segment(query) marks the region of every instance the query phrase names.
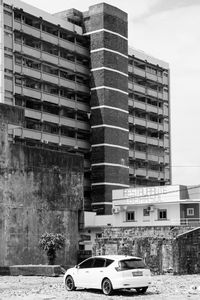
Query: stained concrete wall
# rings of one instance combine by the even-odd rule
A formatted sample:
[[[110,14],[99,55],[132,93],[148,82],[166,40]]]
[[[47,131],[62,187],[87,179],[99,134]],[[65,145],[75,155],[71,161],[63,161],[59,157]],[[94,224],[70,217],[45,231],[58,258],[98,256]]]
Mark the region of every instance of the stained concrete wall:
[[[197,228],[183,234],[177,236],[176,240],[177,244],[176,243],[177,261],[177,273],[180,274],[193,274],[200,273],[200,228]]]
[[[83,205],[83,159],[81,155],[70,154],[38,148],[31,148],[19,143],[8,141],[8,123],[15,124],[23,123],[23,111],[16,109],[14,112],[15,119],[13,120],[12,113],[14,109],[7,106],[0,105],[0,116],[1,120],[0,129],[0,265],[27,264],[41,264],[47,262],[45,254],[38,248],[38,242],[41,235],[46,232],[63,233],[66,239],[64,251],[58,252],[57,263],[64,265],[75,264],[77,259],[77,247],[79,238],[78,231],[78,217]]]
[[[178,273],[178,256],[176,236],[181,233],[186,231],[190,228],[181,226],[174,227],[166,226],[154,226],[150,227],[134,227],[130,228],[118,227],[110,227],[102,229],[102,237],[96,239],[94,245],[93,250],[93,254],[97,255],[100,254],[122,254],[138,256],[143,258],[146,264],[150,267],[151,271],[155,274],[160,274],[173,271],[174,273]]]

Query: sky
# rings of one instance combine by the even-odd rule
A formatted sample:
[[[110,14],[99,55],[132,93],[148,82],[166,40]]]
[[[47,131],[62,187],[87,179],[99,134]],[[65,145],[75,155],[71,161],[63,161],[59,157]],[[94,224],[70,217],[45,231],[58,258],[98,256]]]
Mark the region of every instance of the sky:
[[[200,0],[106,0],[102,1],[94,0],[60,0],[54,1],[44,0],[25,0],[25,2],[51,13],[53,13],[70,8],[75,8],[81,11],[87,11],[88,7],[97,3],[106,2],[119,8],[127,12],[129,23],[128,27],[129,37],[129,45],[141,50],[155,57],[168,62],[170,67],[171,101],[171,139],[172,161],[172,184],[196,185],[200,184],[200,118],[200,35]]]

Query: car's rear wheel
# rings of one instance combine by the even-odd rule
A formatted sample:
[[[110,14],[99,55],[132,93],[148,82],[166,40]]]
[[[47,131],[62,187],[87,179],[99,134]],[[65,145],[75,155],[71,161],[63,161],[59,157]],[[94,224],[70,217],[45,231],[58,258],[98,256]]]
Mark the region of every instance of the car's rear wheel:
[[[111,281],[107,278],[105,278],[102,283],[102,290],[105,295],[111,295],[113,291],[113,289]]]
[[[143,294],[147,291],[148,287],[142,287],[140,288],[136,288],[136,292],[139,294]]]
[[[65,284],[66,288],[68,291],[72,291],[76,289],[73,278],[71,278],[73,277],[69,275],[66,277]]]

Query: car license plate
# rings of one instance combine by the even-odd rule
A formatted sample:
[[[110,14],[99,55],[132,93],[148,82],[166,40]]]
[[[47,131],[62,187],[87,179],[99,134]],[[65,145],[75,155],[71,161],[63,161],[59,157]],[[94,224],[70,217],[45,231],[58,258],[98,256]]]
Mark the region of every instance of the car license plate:
[[[143,272],[141,271],[135,271],[131,273],[133,274],[131,275],[136,276],[143,276]]]

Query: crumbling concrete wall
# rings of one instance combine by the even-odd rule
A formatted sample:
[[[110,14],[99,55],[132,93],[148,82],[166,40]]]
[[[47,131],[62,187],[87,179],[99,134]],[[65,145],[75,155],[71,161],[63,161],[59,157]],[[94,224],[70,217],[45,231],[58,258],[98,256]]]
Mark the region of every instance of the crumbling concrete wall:
[[[176,241],[177,242],[176,249],[177,263],[177,267],[176,272],[179,274],[195,274],[200,273],[200,228],[196,228],[185,233],[177,236]]]
[[[184,232],[189,229],[185,227],[172,227],[166,226],[164,227],[159,226],[155,227],[135,227],[129,228],[119,227],[111,228],[113,227],[103,229],[101,238],[97,238],[93,248],[93,254],[121,254],[137,256],[142,257],[151,270],[155,274],[161,274],[166,272],[170,272],[174,271],[175,266],[177,263],[177,248],[176,241],[175,237],[180,233]]]
[[[32,147],[28,147],[22,144],[8,141],[8,121],[15,124],[23,122],[23,114],[17,108],[14,115],[16,120],[11,120],[12,114],[9,118],[9,109],[2,108],[7,111],[7,118],[5,112],[1,113],[2,104],[0,107],[0,117],[2,116],[0,127],[0,265],[27,264],[41,264],[47,262],[46,256],[38,247],[38,242],[41,235],[46,232],[63,233],[66,239],[65,248],[59,252],[56,263],[67,265],[75,264],[77,259],[77,250],[79,237],[78,228],[78,217],[79,213],[83,208],[83,160],[82,156]]]

